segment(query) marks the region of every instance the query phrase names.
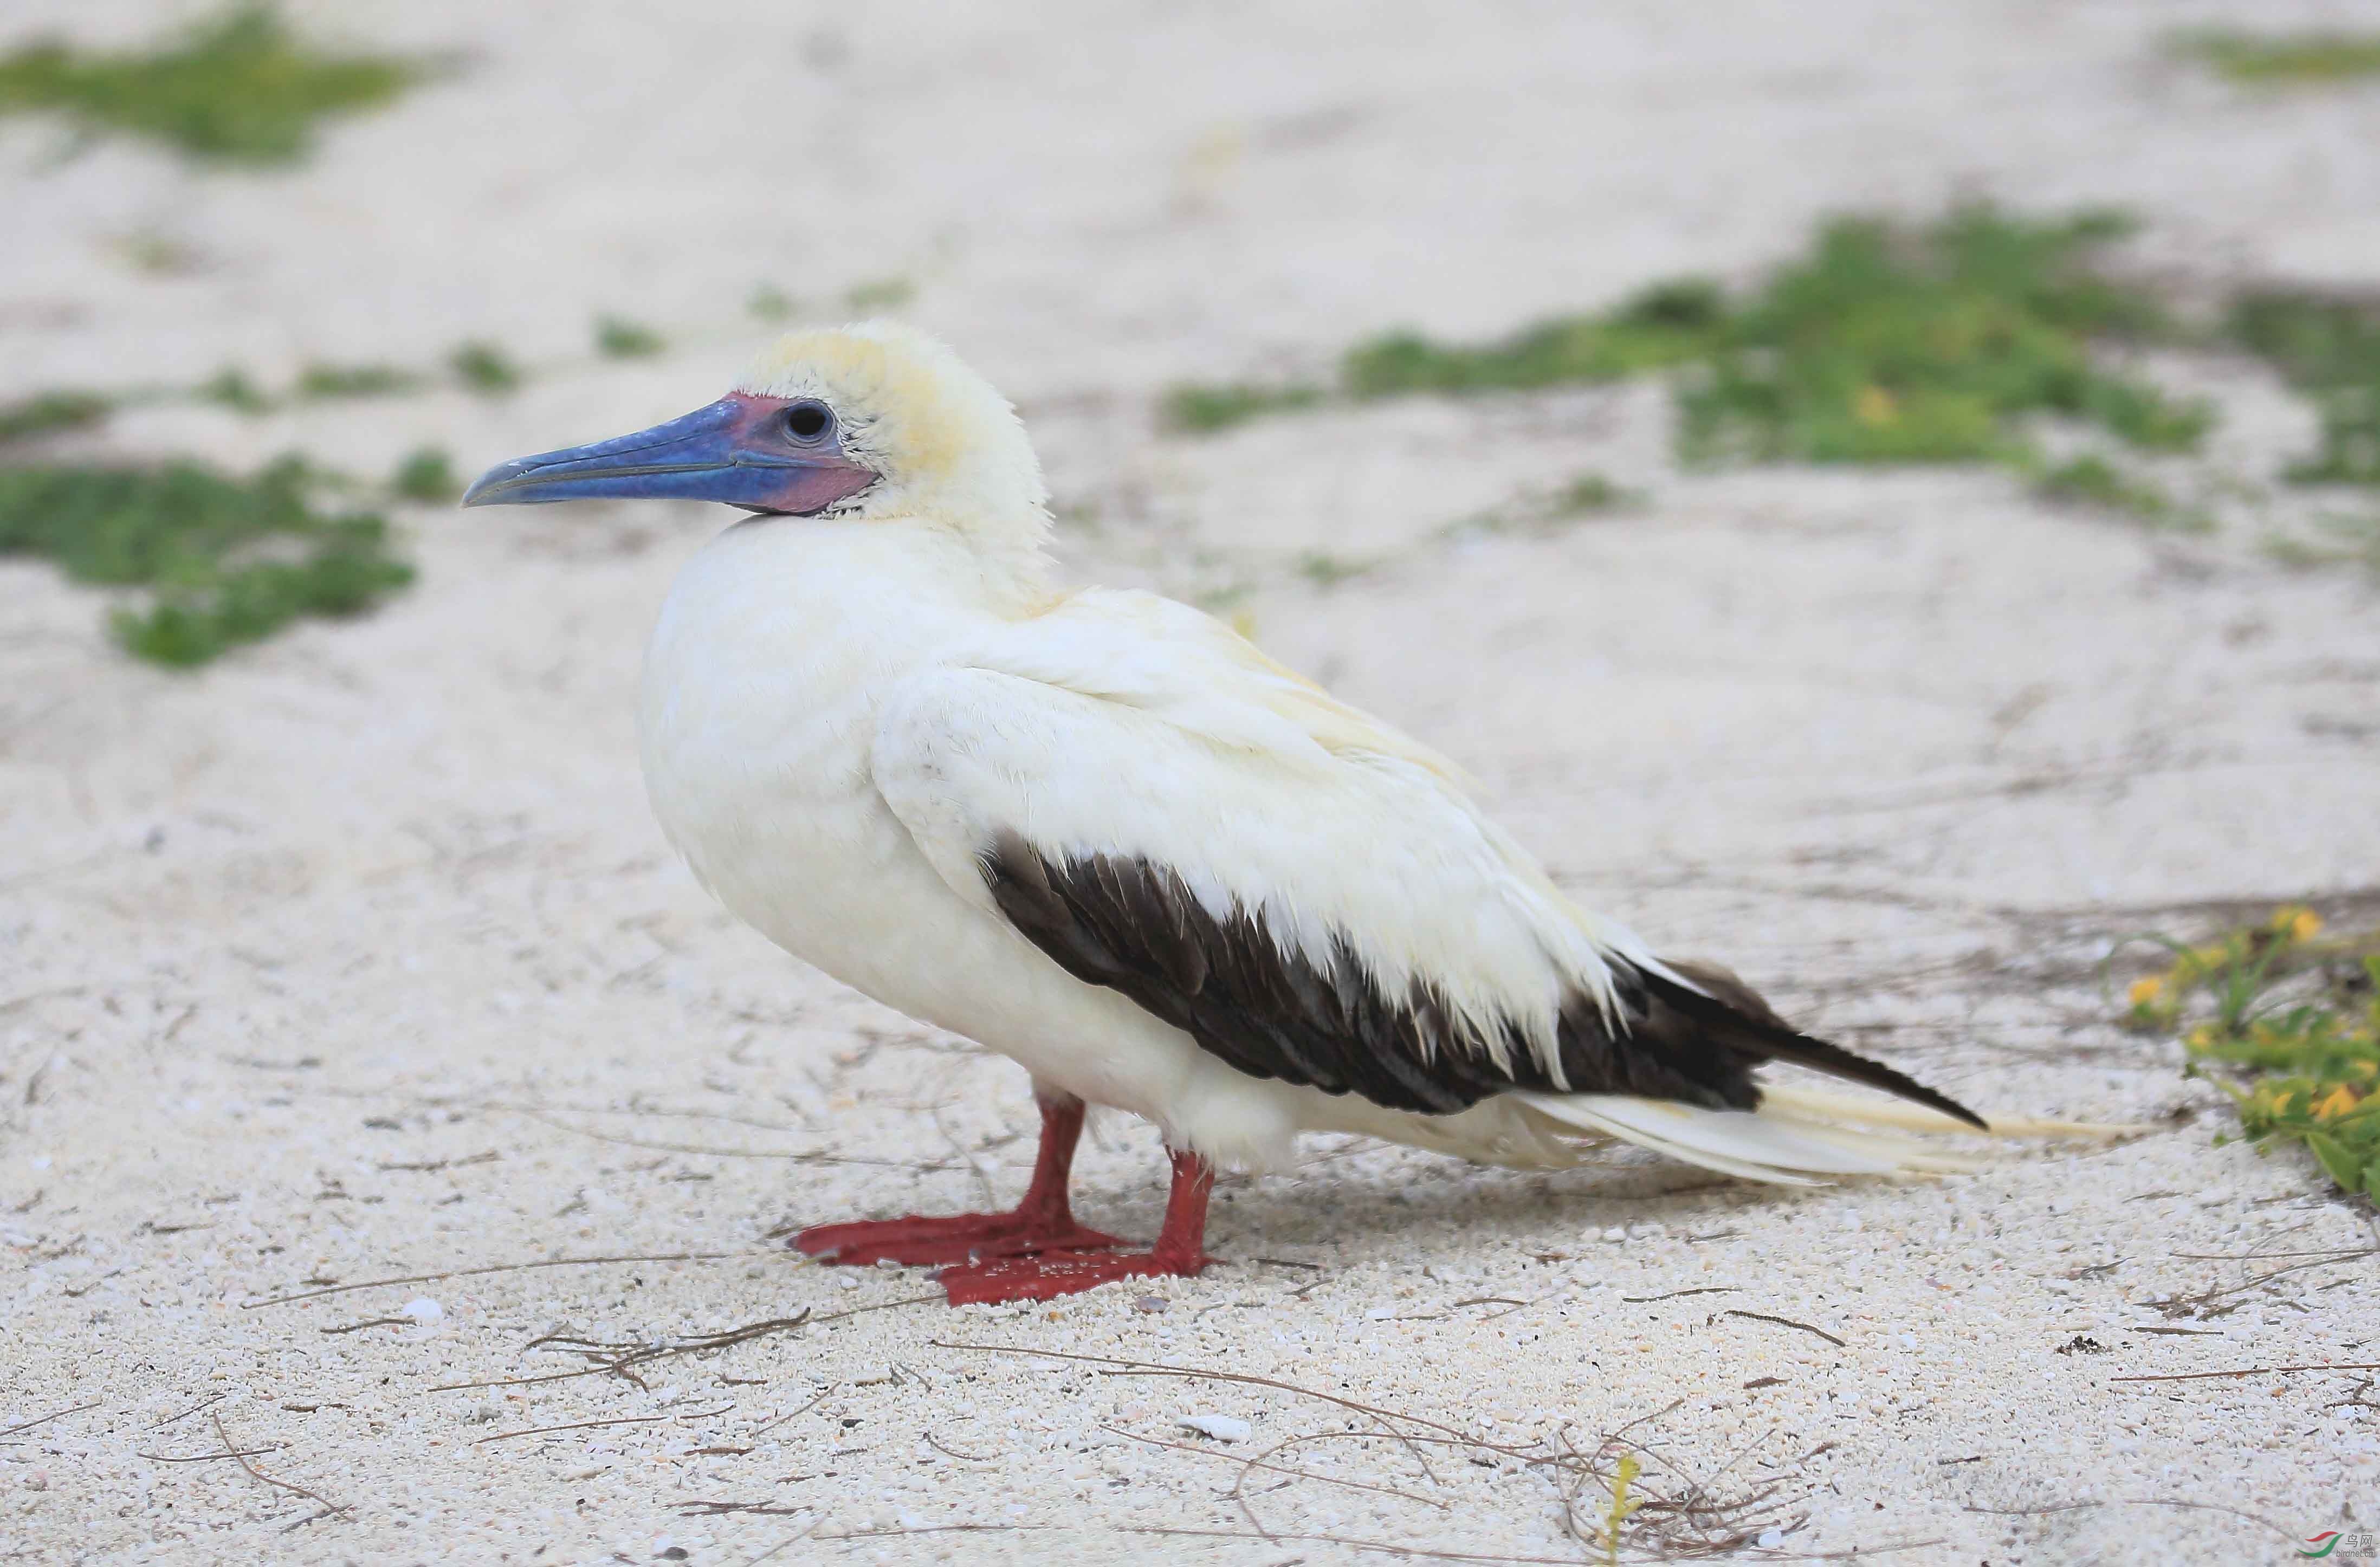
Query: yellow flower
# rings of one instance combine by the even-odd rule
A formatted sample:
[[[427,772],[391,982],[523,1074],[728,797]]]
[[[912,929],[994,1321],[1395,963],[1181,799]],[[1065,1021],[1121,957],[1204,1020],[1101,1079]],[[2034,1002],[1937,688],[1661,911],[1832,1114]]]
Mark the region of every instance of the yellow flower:
[[[2280,928],[2289,938],[2297,941],[2309,941],[2323,929],[2324,922],[2318,915],[2308,909],[2300,908],[2283,911],[2288,917]]]
[[[2135,980],[2128,990],[2129,1002],[2135,1007],[2144,1007],[2156,1001],[2164,989],[2165,981],[2161,976],[2147,976]]]
[[[1860,423],[1873,427],[1892,423],[1898,415],[1898,401],[1891,393],[1880,385],[1869,383],[1861,387],[1854,399],[1853,411]]]
[[[2312,1113],[2318,1120],[2333,1120],[2350,1112],[2359,1102],[2358,1097],[2349,1086],[2340,1084],[2312,1106]]]

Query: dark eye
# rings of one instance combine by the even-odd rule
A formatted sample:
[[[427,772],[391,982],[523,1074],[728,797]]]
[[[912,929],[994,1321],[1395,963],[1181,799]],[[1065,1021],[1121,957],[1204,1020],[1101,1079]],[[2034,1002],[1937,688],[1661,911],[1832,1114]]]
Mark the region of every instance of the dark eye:
[[[792,405],[785,410],[784,423],[787,432],[797,441],[812,443],[820,439],[832,430],[834,421],[832,412],[823,404],[816,401],[805,400]]]

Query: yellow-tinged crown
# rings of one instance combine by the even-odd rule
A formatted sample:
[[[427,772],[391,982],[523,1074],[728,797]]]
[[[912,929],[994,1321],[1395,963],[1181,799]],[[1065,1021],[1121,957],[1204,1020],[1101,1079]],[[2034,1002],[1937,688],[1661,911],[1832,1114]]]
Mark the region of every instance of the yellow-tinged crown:
[[[1037,458],[1014,407],[985,380],[934,337],[895,322],[869,321],[846,326],[789,333],[759,355],[736,389],[769,397],[816,397],[835,411],[844,453],[875,469],[882,478],[841,513],[868,519],[910,517],[950,525],[995,544],[1038,546],[1048,530],[1047,491]]]

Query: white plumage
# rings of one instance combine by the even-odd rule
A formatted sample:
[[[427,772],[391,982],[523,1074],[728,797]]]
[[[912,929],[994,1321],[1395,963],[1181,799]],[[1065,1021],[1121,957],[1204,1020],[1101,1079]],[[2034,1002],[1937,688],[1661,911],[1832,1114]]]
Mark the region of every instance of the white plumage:
[[[1356,1132],[1496,1164],[1556,1168],[1613,1136],[1725,1172],[1776,1183],[1956,1167],[1941,1149],[1879,1126],[1957,1127],[1948,1113],[1838,1095],[1770,1091],[1756,1110],[1724,1106],[1742,1071],[1794,1036],[1753,999],[1729,1012],[1707,971],[1668,966],[1626,928],[1580,910],[1470,798],[1452,763],[1284,670],[1209,616],[1148,593],[1058,589],[1042,546],[1049,524],[1039,468],[1011,408],[942,347],[907,330],[880,324],[788,337],[723,404],[642,436],[503,466],[476,485],[470,504],[596,493],[707,493],[771,512],[732,526],[686,566],[648,650],[640,708],[642,755],[654,807],[670,839],[725,905],[783,947],[889,1006],[979,1041],[1026,1066],[1052,1122],[1060,1214],[1073,1100],[1119,1107],[1159,1124],[1183,1172],[1281,1167],[1301,1130]],[[1012,1233],[1034,1224],[1007,1215],[844,1227],[825,1237],[847,1257],[1042,1254],[953,1270],[953,1299],[1050,1293],[1169,1263]],[[1700,1104],[1572,1078],[1669,1047],[1645,1018],[1691,1032],[1706,1014],[1725,1048],[1689,1041],[1675,1070],[1693,1079],[1699,1050],[1728,1065]],[[1314,1018],[1378,1024],[1342,1051]],[[823,418],[832,445],[799,431]]]

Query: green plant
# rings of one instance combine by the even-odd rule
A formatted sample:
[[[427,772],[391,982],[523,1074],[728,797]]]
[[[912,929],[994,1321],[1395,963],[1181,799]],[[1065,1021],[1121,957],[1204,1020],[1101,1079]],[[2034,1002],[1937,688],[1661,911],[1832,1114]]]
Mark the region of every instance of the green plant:
[[[448,364],[455,376],[466,387],[483,395],[501,395],[516,390],[524,379],[521,371],[501,348],[485,341],[474,340],[458,345],[449,355]]]
[[[615,316],[604,316],[598,321],[595,336],[598,352],[608,358],[639,358],[658,355],[666,348],[665,340],[652,329]]]
[[[2232,302],[2226,322],[2227,334],[2240,346],[2266,361],[2294,387],[2313,399],[2323,421],[2318,452],[2290,466],[2286,476],[2293,481],[2380,484],[2380,301],[2301,288],[2265,287],[2245,291]]]
[[[37,394],[0,407],[0,444],[94,424],[106,417],[115,405],[115,397],[90,392],[55,390]]]
[[[2152,452],[2193,451],[2213,421],[2213,409],[2102,363],[2107,345],[2155,339],[2170,330],[2157,294],[2115,276],[2099,264],[2103,249],[2130,231],[2124,219],[2100,211],[2035,221],[1975,203],[1919,226],[1852,216],[1822,225],[1807,251],[1740,296],[1699,277],[1657,283],[1606,311],[1552,317],[1482,344],[1447,343],[1405,331],[1366,340],[1344,354],[1334,395],[1351,399],[1525,391],[1667,372],[1675,376],[1681,455],[1691,461],[1934,462],[2032,460],[2022,420],[2046,414],[2095,426],[2127,445]],[[1160,410],[1172,427],[1203,431],[1324,400],[1316,386],[1176,386]]]
[[[1271,387],[1235,383],[1214,385],[1185,384],[1171,388],[1160,401],[1160,422],[1165,429],[1208,434],[1266,414],[1309,407],[1322,402],[1327,395],[1318,387],[1297,384]]]
[[[2198,61],[2238,85],[2264,88],[2327,85],[2380,73],[2380,34],[2315,30],[2277,33],[2257,33],[2228,29],[2205,29],[2178,34],[2172,43],[2176,53]]]
[[[2039,469],[2031,485],[2035,495],[2052,502],[2093,506],[2118,511],[2152,525],[2201,530],[2212,524],[2203,512],[2182,509],[2160,486],[2128,475],[2099,455],[2087,454]]]
[[[241,370],[226,367],[206,382],[191,389],[189,395],[196,400],[214,403],[241,413],[254,415],[270,411],[274,404]]]
[[[1587,472],[1575,477],[1553,493],[1548,500],[1546,509],[1549,516],[1555,518],[1575,517],[1615,510],[1634,503],[1639,497],[1598,472]]]
[[[1962,207],[1925,228],[1908,229],[1873,219],[1840,219],[1824,225],[1809,256],[1782,269],[1741,307],[1724,341],[1680,394],[1682,451],[1692,459],[1927,462],[2009,459],[2023,447],[2015,419],[2049,413],[2096,424],[2131,444],[2162,451],[2192,449],[2213,419],[2209,408],[2172,401],[2150,385],[2098,367],[2092,351],[2098,341],[2143,339],[2165,328],[2165,312],[2151,291],[2116,282],[2093,263],[2102,247],[2129,231],[2121,217],[2095,212],[2035,223],[1984,206]]]
[[[1641,1461],[1633,1453],[1622,1453],[1618,1460],[1610,1485],[1610,1500],[1604,1520],[1604,1542],[1606,1567],[1619,1567],[1620,1536],[1622,1524],[1644,1505],[1642,1500],[1631,1496],[1631,1488],[1642,1471]]]
[[[460,495],[462,487],[447,453],[440,448],[427,446],[416,449],[402,459],[394,471],[389,489],[400,498],[428,504],[450,502]]]
[[[145,607],[121,606],[110,615],[114,634],[136,656],[176,667],[200,664],[234,647],[263,638],[301,615],[356,615],[412,579],[412,567],[387,553],[384,519],[368,513],[324,514],[310,503],[317,476],[293,456],[246,479],[230,478],[188,461],[150,468],[78,465],[0,467],[0,553],[51,558],[78,582],[147,590]]]
[[[2231,1099],[2251,1141],[2302,1142],[2338,1186],[2380,1201],[2380,929],[2349,937],[2325,936],[2322,919],[2309,909],[2284,906],[2263,925],[2240,927],[2195,947],[2156,936],[2174,959],[2164,971],[2137,979],[2128,988],[2126,1023],[2146,1032],[2181,1031],[2192,1075],[2208,1076]]]
[[[1716,284],[1691,279],[1655,285],[1607,313],[1559,317],[1533,324],[1507,337],[1478,346],[1445,345],[1414,333],[1393,333],[1355,346],[1342,358],[1341,383],[1348,396],[1369,398],[1420,393],[1460,395],[1540,388],[1565,383],[1608,382],[1686,362],[1712,351],[1727,328],[1727,305]]]
[[[177,276],[194,273],[203,268],[205,256],[191,243],[146,226],[124,235],[115,244],[115,252],[138,272],[155,276]]]
[[[1512,496],[1501,504],[1461,516],[1436,530],[1436,537],[1447,542],[1481,537],[1515,534],[1552,536],[1584,518],[1644,504],[1647,498],[1641,492],[1622,487],[1600,473],[1589,472],[1578,476],[1550,492],[1525,492]]]
[[[168,45],[140,52],[87,55],[55,42],[34,43],[0,56],[0,113],[48,111],[65,114],[87,134],[125,133],[167,142],[196,157],[261,164],[292,161],[308,152],[318,118],[385,105],[429,73],[423,62],[384,56],[317,54],[296,39],[270,6],[247,4],[195,27]]]
[[[905,277],[894,276],[860,282],[848,289],[845,295],[845,304],[851,310],[863,312],[880,310],[897,310],[911,302],[917,295],[916,284]]]
[[[1298,573],[1317,587],[1327,589],[1363,576],[1374,569],[1377,563],[1347,558],[1318,551],[1308,551],[1297,559]]]
[[[795,312],[795,301],[779,288],[765,283],[756,286],[747,298],[746,309],[756,319],[772,322],[786,319]]]
[[[419,389],[420,377],[394,366],[372,364],[345,366],[318,364],[302,369],[295,390],[298,397],[310,399],[372,397],[399,395]]]
[[[2334,515],[2314,519],[2312,534],[2277,535],[2266,538],[2264,546],[2267,554],[2282,565],[2301,569],[2355,564],[2380,577],[2380,514],[2359,516]]]

